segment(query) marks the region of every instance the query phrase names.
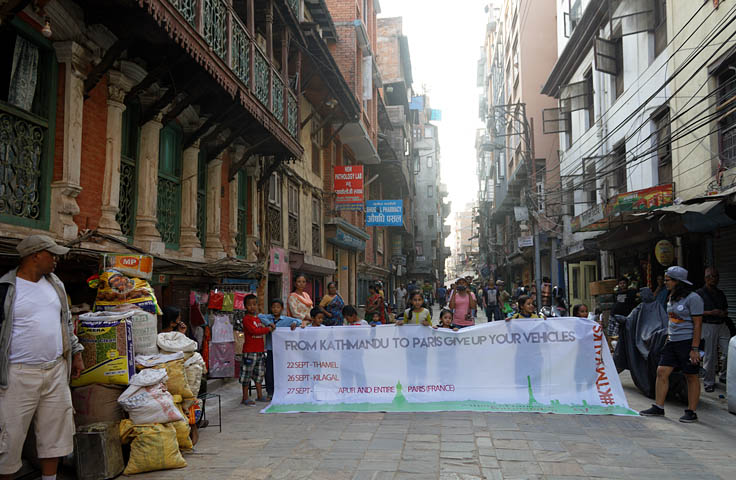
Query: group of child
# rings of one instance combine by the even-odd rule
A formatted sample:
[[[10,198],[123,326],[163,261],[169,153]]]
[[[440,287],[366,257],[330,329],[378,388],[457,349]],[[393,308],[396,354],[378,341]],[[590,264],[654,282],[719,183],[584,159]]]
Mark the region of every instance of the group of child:
[[[241,367],[239,380],[242,386],[243,395],[242,404],[252,406],[257,401],[269,402],[274,393],[272,332],[277,328],[290,328],[323,327],[324,313],[320,308],[313,308],[310,313],[310,320],[301,320],[283,315],[284,303],[279,299],[275,299],[270,302],[270,314],[258,314],[258,301],[256,296],[251,294],[246,296],[244,301],[246,312],[242,322],[245,339],[243,346]],[[404,312],[402,319],[396,321],[396,325],[413,324],[436,328],[447,328],[456,331],[460,328],[453,324],[453,313],[449,310],[443,309],[440,314],[440,322],[432,327],[431,311],[424,306],[424,299],[419,291],[410,297],[411,306]],[[381,324],[380,320],[375,318],[370,322],[359,318],[357,309],[349,304],[341,309],[347,326],[375,326]],[[256,401],[249,397],[251,381],[256,385]],[[265,379],[267,396],[263,394],[263,385]]]

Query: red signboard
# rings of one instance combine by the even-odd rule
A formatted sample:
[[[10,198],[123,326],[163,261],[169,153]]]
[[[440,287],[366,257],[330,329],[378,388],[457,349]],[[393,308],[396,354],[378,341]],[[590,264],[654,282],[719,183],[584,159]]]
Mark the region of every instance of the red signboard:
[[[335,166],[334,187],[336,198],[336,210],[362,210],[364,202],[364,173],[362,164],[352,166]]]

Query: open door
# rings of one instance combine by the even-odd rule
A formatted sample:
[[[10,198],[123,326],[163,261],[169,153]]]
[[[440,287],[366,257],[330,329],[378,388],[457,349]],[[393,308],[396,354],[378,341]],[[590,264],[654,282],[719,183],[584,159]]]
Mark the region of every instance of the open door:
[[[594,299],[590,293],[590,283],[598,280],[598,265],[596,261],[586,261],[580,263],[582,278],[582,302],[589,306],[590,311],[594,311],[596,307]]]
[[[581,289],[581,267],[579,263],[574,263],[568,264],[568,274],[569,296],[570,307],[582,303],[583,295]]]

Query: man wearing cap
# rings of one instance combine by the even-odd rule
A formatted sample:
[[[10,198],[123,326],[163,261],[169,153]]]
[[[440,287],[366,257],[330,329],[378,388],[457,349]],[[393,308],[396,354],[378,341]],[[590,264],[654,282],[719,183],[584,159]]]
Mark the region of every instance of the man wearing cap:
[[[0,277],[0,480],[10,479],[22,467],[21,454],[26,435],[33,419],[38,455],[40,460],[43,480],[55,480],[59,457],[69,455],[73,450],[74,421],[69,380],[79,376],[84,367],[81,355],[83,348],[75,336],[65,289],[58,277],[53,274],[59,256],[67,253],[69,249],[58,245],[50,237],[43,235],[32,235],[21,241],[16,248],[21,258],[19,267]]]

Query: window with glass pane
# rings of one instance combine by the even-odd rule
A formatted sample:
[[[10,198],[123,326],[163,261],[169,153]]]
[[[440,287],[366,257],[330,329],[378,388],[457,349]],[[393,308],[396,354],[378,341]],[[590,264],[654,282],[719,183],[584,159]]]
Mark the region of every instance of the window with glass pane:
[[[319,197],[313,197],[312,202],[312,251],[313,255],[321,255],[321,226],[322,222],[321,213],[321,203]]]
[[[718,99],[718,110],[726,112],[720,116],[718,121],[719,143],[719,151],[721,162],[725,168],[731,168],[736,166],[736,113],[734,113],[732,104],[733,98],[736,94],[736,55],[733,55],[719,70],[717,76],[719,90]]]
[[[246,226],[248,197],[247,186],[247,177],[244,172],[240,171],[238,174],[238,197],[237,220],[237,234],[236,255],[241,258],[246,256],[247,252],[247,230]]]
[[[159,147],[159,158],[157,200],[157,227],[167,248],[178,249],[179,243],[181,204],[181,174],[182,152],[182,131],[176,122],[172,122],[160,130]]]
[[[56,113],[57,66],[51,44],[33,30],[17,30],[9,23],[0,27],[0,43],[3,47],[0,51],[0,219],[4,222],[44,229],[48,227],[51,172],[54,143],[48,132],[53,132]]]
[[[288,200],[288,222],[289,244],[290,247],[299,248],[300,243],[299,236],[299,188],[295,183],[289,181]]]
[[[434,187],[433,185],[428,185],[427,188],[427,196],[428,198],[432,198],[433,197]]]
[[[205,248],[206,238],[206,197],[207,175],[206,152],[204,148],[201,148],[198,157],[197,190],[197,215],[196,219],[197,223],[197,236],[202,247]]]

